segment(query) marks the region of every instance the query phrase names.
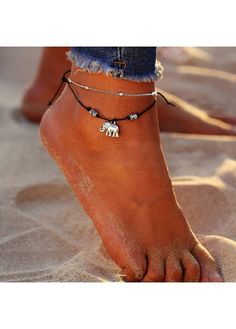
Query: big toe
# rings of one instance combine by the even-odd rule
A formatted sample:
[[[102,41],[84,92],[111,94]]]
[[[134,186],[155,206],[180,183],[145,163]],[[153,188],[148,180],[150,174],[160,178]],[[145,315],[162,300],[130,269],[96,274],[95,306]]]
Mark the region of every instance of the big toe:
[[[199,243],[194,247],[193,254],[194,255],[200,265],[201,269],[201,282],[223,282],[223,279],[220,273],[217,265],[214,259],[206,249]]]
[[[142,281],[143,277],[144,277],[146,272],[147,272],[147,263],[145,257],[146,256],[139,256],[139,257],[132,259],[130,259],[118,264],[121,268],[122,269],[122,273],[121,277],[127,282],[135,282]]]

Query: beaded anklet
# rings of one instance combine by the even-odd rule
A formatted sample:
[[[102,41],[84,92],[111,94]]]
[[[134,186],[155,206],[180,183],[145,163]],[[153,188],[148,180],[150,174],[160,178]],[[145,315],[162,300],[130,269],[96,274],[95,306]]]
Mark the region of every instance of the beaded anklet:
[[[168,105],[176,106],[170,102],[160,93],[156,91],[148,93],[139,93],[141,94],[134,93],[116,92],[99,89],[94,88],[79,84],[66,77],[66,74],[70,73],[70,70],[64,73],[62,77],[62,81],[60,85],[55,94],[51,100],[48,105],[51,105],[58,94],[63,84],[67,83],[69,88],[73,94],[79,104],[93,117],[104,120],[106,120],[100,128],[100,132],[105,133],[106,136],[113,137],[119,137],[119,127],[116,122],[127,120],[133,121],[137,119],[153,107],[156,102],[156,97],[158,93],[164,98]],[[137,97],[146,96],[154,96],[155,100],[146,108],[142,111],[138,113],[131,113],[124,117],[120,118],[116,118],[110,119],[106,118],[99,114],[98,110],[85,105],[81,101],[77,95],[72,87],[72,84],[80,87],[86,90],[91,90],[97,92],[106,93],[122,97],[139,96]]]

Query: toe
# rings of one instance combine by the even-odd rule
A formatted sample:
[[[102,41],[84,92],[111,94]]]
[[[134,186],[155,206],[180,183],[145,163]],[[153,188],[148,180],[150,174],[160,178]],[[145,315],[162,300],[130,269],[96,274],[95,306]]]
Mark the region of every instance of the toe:
[[[194,247],[193,254],[197,260],[200,265],[201,269],[201,281],[204,282],[223,282],[223,279],[218,270],[217,265],[214,259],[206,249],[199,243]]]
[[[145,282],[163,282],[164,280],[164,261],[160,258],[162,257],[154,256],[148,256],[147,259],[147,264],[148,268],[146,274],[143,279],[142,281]]]
[[[182,268],[179,260],[173,253],[166,258],[165,267],[165,281],[168,282],[181,282],[182,280]]]
[[[140,256],[139,259],[134,261],[130,261],[128,262],[124,265],[122,267],[121,263],[120,266],[122,270],[122,274],[121,276],[124,281],[129,282],[138,282],[142,280],[145,275],[145,274],[147,271],[147,263],[144,255],[141,260]]]
[[[188,251],[184,251],[182,255],[181,262],[183,270],[183,281],[186,282],[199,282],[200,278],[200,274],[201,274],[200,270],[200,266],[198,262],[192,254]]]

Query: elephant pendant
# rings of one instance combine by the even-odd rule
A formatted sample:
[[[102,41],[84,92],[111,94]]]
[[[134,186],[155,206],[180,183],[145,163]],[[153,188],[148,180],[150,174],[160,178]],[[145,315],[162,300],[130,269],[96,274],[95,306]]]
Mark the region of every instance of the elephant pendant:
[[[100,132],[105,133],[106,136],[113,137],[119,137],[119,128],[115,121],[109,122],[110,121],[103,123],[103,124],[100,129]]]

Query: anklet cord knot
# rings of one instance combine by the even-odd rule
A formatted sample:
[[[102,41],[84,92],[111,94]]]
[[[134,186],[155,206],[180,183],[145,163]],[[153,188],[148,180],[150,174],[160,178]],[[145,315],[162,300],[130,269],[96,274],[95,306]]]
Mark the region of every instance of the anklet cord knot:
[[[71,72],[71,70],[66,70],[68,71],[64,72],[63,76],[62,76],[60,85],[59,86],[51,100],[48,102],[48,106],[50,106],[54,103],[53,102],[59,93],[61,89],[64,84],[65,83],[66,83],[68,79],[66,77],[67,74]]]

